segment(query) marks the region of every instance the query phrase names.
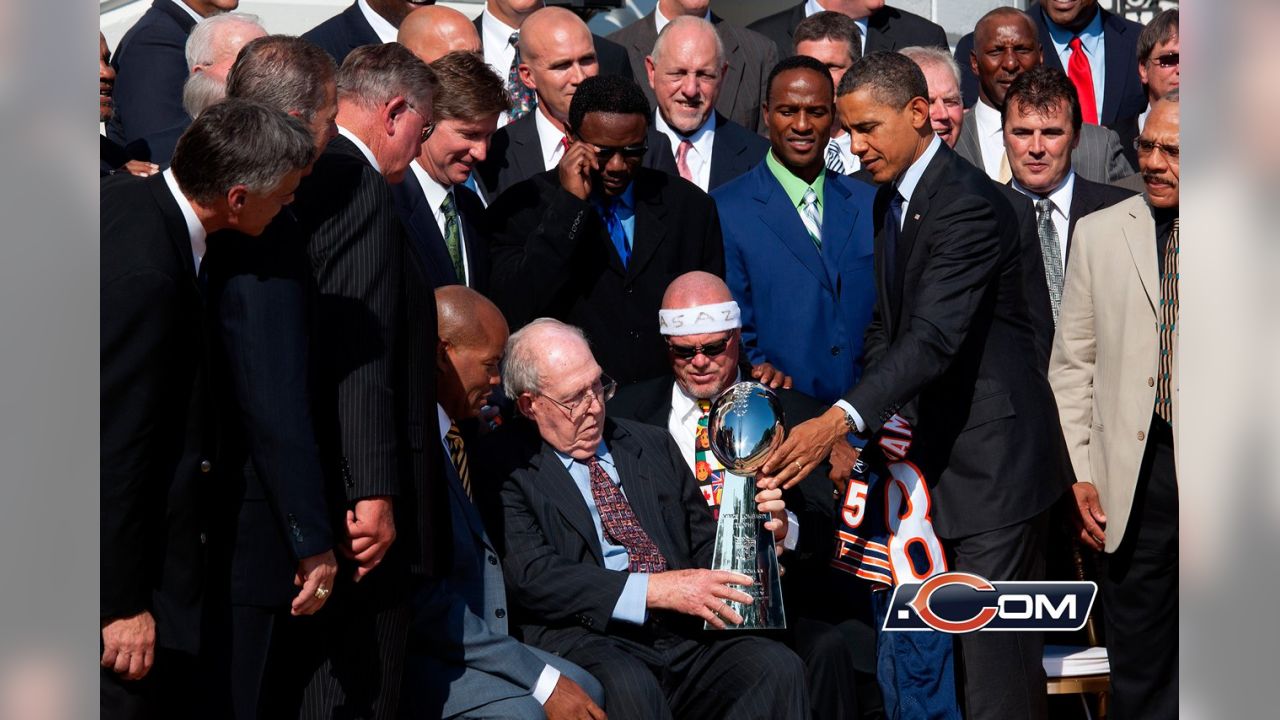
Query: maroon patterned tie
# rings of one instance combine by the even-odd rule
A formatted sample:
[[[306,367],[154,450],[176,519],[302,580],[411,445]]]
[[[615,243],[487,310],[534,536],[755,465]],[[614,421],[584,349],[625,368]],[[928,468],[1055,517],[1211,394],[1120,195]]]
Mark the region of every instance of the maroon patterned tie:
[[[628,501],[618,486],[614,484],[600,463],[598,458],[593,456],[587,463],[589,470],[591,492],[599,513],[606,538],[624,547],[629,557],[629,571],[634,572],[655,573],[664,572],[667,568],[666,561],[654,542],[640,525]]]

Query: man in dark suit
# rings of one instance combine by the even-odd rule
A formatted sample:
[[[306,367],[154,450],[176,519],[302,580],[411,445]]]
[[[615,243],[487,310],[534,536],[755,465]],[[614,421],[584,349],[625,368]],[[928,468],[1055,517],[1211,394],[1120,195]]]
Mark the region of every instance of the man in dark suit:
[[[674,162],[677,174],[707,192],[742,174],[754,166],[767,150],[767,141],[715,110],[717,99],[723,87],[728,66],[722,51],[724,46],[713,25],[702,18],[681,16],[666,25],[643,66],[652,94],[657,94],[656,112],[649,134],[649,149],[646,159],[664,152],[664,158],[652,157],[653,164],[663,159]]]
[[[1037,316],[1052,318],[1052,324],[1036,323],[1038,345],[1045,349],[1050,348],[1059,314],[1064,279],[1071,248],[1070,239],[1079,218],[1127,199],[1135,194],[1130,190],[1089,181],[1072,170],[1072,155],[1079,141],[1082,119],[1075,88],[1061,71],[1040,67],[1024,72],[1008,87],[1003,114],[1003,133],[1013,177],[1011,186],[1035,203],[1039,253],[1031,252],[1040,262],[1050,304],[1050,313],[1038,312]]]
[[[1024,13],[1012,8],[999,8],[988,13],[978,22],[975,32],[977,47],[968,60],[969,66],[977,72],[980,80],[980,100],[966,112],[955,149],[963,157],[982,169],[994,180],[1004,184],[1010,180],[1008,159],[1005,153],[1000,118],[1009,84],[1021,74],[1042,64],[1042,53],[1032,20]],[[1084,125],[1079,133],[1080,143],[1073,156],[1073,167],[1084,177],[1097,183],[1109,183],[1131,175],[1134,171],[1115,132],[1097,125]]]
[[[404,181],[391,187],[400,216],[434,288],[456,283],[487,292],[489,271],[489,243],[482,225],[484,205],[480,198],[464,185],[476,163],[485,157],[500,114],[507,109],[507,95],[501,81],[475,53],[453,52],[431,64],[440,88],[433,101],[433,128]]]
[[[607,419],[604,404],[612,394],[613,382],[603,375],[579,329],[544,318],[511,336],[504,368],[504,386],[524,417],[499,430],[493,449],[504,456],[495,463],[503,483],[506,579],[527,642],[581,665],[604,685],[607,712],[614,720],[684,717],[809,718],[802,662],[786,646],[760,637],[702,632],[704,621],[719,629],[743,619],[725,601],[743,602],[750,596],[733,586],[750,584],[748,576],[709,569],[716,528],[707,504],[669,434],[655,427]],[[757,493],[762,512],[782,513],[781,491]],[[780,538],[786,525],[775,516],[767,525]]]
[[[693,472],[708,506],[718,513],[723,491],[724,469],[711,451],[706,435],[711,400],[737,382],[749,378],[750,366],[741,366],[741,314],[722,278],[696,271],[678,277],[666,290],[659,322],[670,349],[671,374],[622,388],[608,404],[609,416],[642,422],[668,431],[689,469]],[[833,489],[825,462],[800,484],[787,491],[788,533],[779,549],[779,561],[787,570],[782,578],[788,629],[785,640],[805,662],[807,685],[816,718],[856,718],[859,698],[852,679],[854,663],[850,647],[839,630],[818,618],[835,619],[854,610],[857,598],[837,597],[835,588],[828,584],[835,535]],[[788,427],[822,413],[828,405],[791,389],[776,388]]]
[[[758,33],[727,22],[710,12],[710,0],[660,0],[652,13],[612,33],[609,38],[625,46],[635,78],[643,78],[648,71],[651,87],[641,86],[650,102],[660,101],[655,95],[660,89],[652,82],[652,70],[647,70],[648,58],[654,54],[658,37],[671,21],[685,16],[703,19],[712,24],[721,41],[721,69],[717,70],[718,80],[717,97],[710,101],[720,115],[753,132],[761,132],[760,107],[763,101],[765,78],[778,59],[776,46]]]
[[[896,50],[910,46],[930,46],[949,47],[945,32],[942,27],[918,15],[885,5],[882,0],[806,0],[788,9],[760,19],[748,25],[749,28],[773,40],[778,47],[779,57],[789,56],[794,45],[793,35],[798,24],[808,16],[823,10],[839,12],[857,20],[861,34],[860,56],[880,50]]]
[[[125,174],[103,180],[101,191],[101,566],[100,609],[102,649],[100,710],[104,718],[185,716],[194,711],[196,657],[200,650],[207,500],[214,489],[212,454],[215,448],[200,269],[210,233],[230,227],[250,236],[258,235],[290,199],[313,156],[312,139],[302,123],[257,103],[230,101],[201,117],[182,138],[170,170],[143,180]],[[312,558],[295,609],[313,613],[323,604],[336,567],[321,526],[312,543],[298,549]],[[219,152],[221,162],[212,168],[206,159]]]
[[[1008,202],[982,173],[950,151],[931,129],[925,77],[913,61],[897,53],[877,53],[860,59],[843,78],[837,105],[865,169],[881,184],[875,200],[878,301],[868,337],[868,364],[860,382],[821,417],[796,427],[767,462],[763,474],[784,486],[795,482],[849,432],[876,433],[900,408],[916,428],[912,458],[932,487],[935,527],[955,568],[995,580],[1028,580],[1042,577],[1048,509],[1063,493],[1059,431],[1051,393],[1036,356],[1034,330],[1027,314],[1017,219]],[[1044,717],[1047,713],[1041,637],[1033,633],[974,633],[958,638],[964,680],[963,705],[967,717]]]
[[[485,527],[478,507],[497,503],[496,488],[478,488],[469,463],[467,444],[456,423],[475,419],[500,380],[499,369],[507,336],[507,326],[498,308],[476,292],[458,285],[435,290],[439,339],[437,350],[437,411],[452,530],[452,563],[436,576],[418,581],[413,592],[413,616],[406,669],[408,682],[402,715],[412,717],[552,719],[570,717],[603,718],[603,692],[598,682],[574,663],[523,643],[508,634],[506,589],[498,559],[499,548]]]
[[[188,74],[184,51],[188,35],[199,20],[219,12],[236,10],[239,0],[154,0],[153,4],[124,36],[116,48],[112,62],[118,76],[115,92],[115,113],[107,128],[107,137],[124,147],[154,133],[163,132],[190,119],[181,103],[183,86]]]
[[[597,342],[603,367],[619,382],[630,383],[666,373],[665,347],[652,321],[666,287],[675,276],[696,269],[723,275],[724,260],[719,218],[709,197],[681,178],[639,167],[644,152],[649,107],[635,82],[614,76],[599,76],[583,81],[573,99],[568,126],[574,140],[555,171],[539,174],[505,192],[487,211],[492,241],[491,295],[514,327],[521,327],[537,317],[549,316],[579,325]]]
[[[406,16],[416,8],[421,7],[422,3],[409,0],[358,0],[341,13],[325,21],[303,34],[303,38],[319,46],[340,65],[352,50],[364,45],[395,42],[397,38],[397,29]]]
[[[134,158],[135,153],[121,146],[104,135],[100,135],[100,177],[119,172],[125,172],[142,177],[147,177],[159,171],[159,166],[151,162]],[[100,122],[107,123],[111,118],[113,111],[113,95],[116,73],[110,62],[110,52],[103,35],[100,31],[100,85],[99,89],[100,107]]]
[[[1087,62],[1080,66],[1080,76],[1084,77],[1084,65],[1088,65],[1089,91],[1097,109],[1095,118],[1085,117],[1085,123],[1101,125],[1116,131],[1131,165],[1137,160],[1130,149],[1130,143],[1137,133],[1137,117],[1146,109],[1147,101],[1135,59],[1142,25],[1103,9],[1095,0],[1081,0],[1058,8],[1056,3],[1034,3],[1026,11],[1035,23],[1040,43],[1050,51],[1045,54],[1044,64],[1074,76],[1070,71],[1073,42],[1078,36]],[[978,100],[979,84],[976,71],[962,70],[962,87],[966,106],[971,106]],[[974,33],[969,33],[956,42],[955,56],[962,69],[969,68],[968,60],[974,48]],[[1083,92],[1082,84],[1077,84],[1077,92]]]

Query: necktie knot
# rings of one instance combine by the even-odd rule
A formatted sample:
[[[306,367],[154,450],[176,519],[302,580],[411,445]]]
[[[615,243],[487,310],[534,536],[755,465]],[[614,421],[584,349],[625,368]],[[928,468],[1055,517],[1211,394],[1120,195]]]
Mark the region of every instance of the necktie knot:
[[[696,404],[701,413],[704,417],[708,415],[711,405],[710,400],[706,399],[698,399]]]
[[[1076,35],[1070,40],[1069,45],[1070,49],[1074,52],[1083,50],[1082,40],[1079,35]]]
[[[508,42],[510,46],[516,46],[518,43],[520,34],[518,30],[510,34]]]
[[[809,234],[816,248],[821,252],[822,224],[822,218],[820,209],[818,205],[818,197],[816,191],[810,186],[805,191],[802,197],[800,211],[801,220]]]
[[[447,217],[455,213],[456,211],[454,199],[452,192],[447,192],[440,205],[441,212]]]
[[[1035,208],[1038,215],[1042,215],[1051,213],[1053,206],[1052,201],[1047,198],[1040,198],[1035,201]]]

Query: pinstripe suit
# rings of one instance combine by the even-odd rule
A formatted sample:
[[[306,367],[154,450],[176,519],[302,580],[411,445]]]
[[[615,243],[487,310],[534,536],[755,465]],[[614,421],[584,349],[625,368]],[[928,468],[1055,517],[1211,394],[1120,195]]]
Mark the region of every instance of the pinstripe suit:
[[[1134,169],[1124,154],[1119,137],[1115,131],[1098,125],[1084,124],[1081,129],[1079,146],[1073,151],[1072,160],[1073,168],[1082,177],[1093,182],[1106,184],[1113,183],[1134,174]],[[965,111],[960,135],[954,148],[956,152],[979,168],[984,168],[973,107]]]

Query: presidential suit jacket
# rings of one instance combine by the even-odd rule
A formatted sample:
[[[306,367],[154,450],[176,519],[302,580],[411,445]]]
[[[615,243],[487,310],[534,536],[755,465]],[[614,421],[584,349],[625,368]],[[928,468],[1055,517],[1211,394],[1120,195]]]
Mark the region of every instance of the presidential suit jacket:
[[[758,164],[769,149],[769,141],[726,118],[717,111],[713,111],[715,123],[711,154],[711,166],[708,181],[709,192],[746,173]],[[663,170],[678,175],[678,168],[675,164],[675,152],[668,137],[656,129],[651,120],[648,132],[649,138],[649,148],[645,157],[645,166]],[[668,160],[672,169],[666,169]]]
[[[711,19],[724,46],[728,64],[715,109],[723,116],[755,133],[763,132],[761,106],[767,95],[767,76],[779,59],[776,46],[759,33],[727,22],[712,13]],[[655,11],[610,34],[609,38],[623,46],[628,54],[632,72],[652,106],[656,106],[656,96],[648,81],[645,59],[652,51],[657,35]]]
[[[427,272],[432,288],[464,283],[457,276],[443,236],[415,173],[410,170],[402,182],[391,186],[398,213],[407,232],[414,252]],[[487,292],[489,269],[489,244],[482,227],[485,208],[480,198],[468,188],[458,185],[453,188],[456,207],[469,262],[468,269],[470,276],[465,284],[482,293]]]
[[[117,77],[113,92],[113,114],[107,125],[107,136],[120,145],[127,146],[152,134],[165,131],[190,119],[182,105],[182,90],[189,72],[185,58],[185,42],[196,21],[178,5],[182,0],[154,0],[153,4],[121,39],[112,58]]]
[[[413,569],[425,569],[448,544],[431,533],[444,531],[430,516],[443,507],[443,485],[435,480],[439,471],[434,366],[436,323],[434,297],[425,268],[410,247],[388,183],[350,141],[340,135],[332,140],[298,189],[294,205],[307,241],[306,251],[318,292],[315,410],[322,453],[334,492],[332,506],[341,513],[357,499],[382,495],[394,496],[398,540],[387,559],[406,561]]]
[[[369,24],[355,2],[339,14],[325,21],[303,34],[302,38],[311,42],[324,50],[340,65],[352,50],[363,45],[382,44],[380,39]]]
[[[156,645],[193,654],[199,651],[205,562],[203,542],[208,493],[216,482],[207,461],[216,449],[210,410],[203,306],[186,223],[161,174],[142,179],[123,173],[101,180],[100,469],[100,617],[104,621],[150,611],[156,621]]]
[[[1137,41],[1143,25],[1098,7],[1102,17],[1105,72],[1102,112],[1100,124],[1117,132],[1124,152],[1130,163],[1136,163],[1136,152],[1131,149],[1131,142],[1138,135],[1137,118],[1147,107],[1146,93],[1137,71]],[[978,99],[978,78],[970,68],[970,55],[973,49],[973,33],[968,33],[957,42],[954,55],[961,69],[962,91],[966,107],[971,107]],[[1047,18],[1037,2],[1026,10],[1036,24],[1043,51],[1043,62],[1048,67],[1066,71],[1052,43]]]
[[[640,629],[610,620],[629,573],[605,569],[589,508],[555,451],[536,437],[528,422],[520,421],[500,431],[513,438],[506,443],[518,453],[511,455],[501,492],[507,548],[503,563],[510,599],[520,612],[519,619],[526,641],[551,652],[564,652],[587,633],[636,633]],[[693,477],[667,432],[632,421],[606,419],[603,434],[617,467],[621,484],[638,520],[665,557],[669,570],[710,567],[716,524]],[[663,618],[663,628],[687,636],[700,630],[702,623],[696,618],[656,610],[650,616]]]
[[[876,195],[876,269],[879,297],[867,341],[874,357],[857,386],[844,398],[861,416],[873,434],[903,406],[914,400],[915,460],[930,483],[935,501],[935,527],[941,537],[954,538],[1003,527],[1031,518],[1051,505],[1064,490],[1058,429],[1049,386],[1038,363],[1034,335],[1025,300],[1025,270],[1016,214],[997,188],[982,172],[943,145],[929,164],[903,213],[905,220],[896,251],[896,267],[885,266],[883,225],[893,189],[882,185]],[[888,273],[895,274],[894,292],[888,292]]]
[[[626,50],[620,45],[606,38],[593,34],[593,42],[600,74],[609,75],[617,75],[631,79],[644,78],[644,74],[633,76],[631,66],[628,60]],[[477,15],[473,22],[483,44],[484,36],[482,24],[483,10],[481,15]],[[505,78],[508,71],[505,69],[498,74]],[[483,56],[483,47],[481,52]]]
[[[781,185],[762,159],[751,171],[712,193],[723,222],[727,282],[742,311],[742,340],[750,363],[770,362],[794,378],[795,389],[830,403],[853,387],[863,371],[864,335],[875,305],[874,233],[871,209],[875,189],[860,181],[830,173],[825,173],[822,250],[818,251]]]
[[[583,328],[603,370],[622,384],[667,374],[669,367],[665,343],[658,331],[657,315],[666,286],[677,276],[696,269],[723,276],[725,263],[719,218],[711,198],[682,178],[641,167],[634,174],[635,226],[632,257],[625,268],[593,203],[580,199],[561,187],[556,171],[545,172],[511,188],[488,208],[486,216],[492,242],[491,298],[499,305],[513,330],[545,315]]]
[[[868,31],[864,54],[880,51],[894,51],[911,46],[932,46],[950,49],[946,34],[942,27],[920,16],[897,8],[883,6],[868,17]],[[747,27],[767,37],[776,43],[779,59],[794,55],[793,37],[796,26],[805,19],[805,2],[801,1],[789,9],[761,18]]]
[[[1054,343],[1049,375],[1076,481],[1094,483],[1107,517],[1105,552],[1115,552],[1124,538],[1146,446],[1146,435],[1154,411],[1160,351],[1159,328],[1160,287],[1155,224],[1144,196],[1136,196],[1081,219],[1074,234],[1072,258],[1068,265],[1060,320]],[[1173,375],[1174,432],[1179,428],[1178,356],[1175,349]],[[1175,348],[1179,338],[1175,328]]]
[[[1123,151],[1120,139],[1115,131],[1096,125],[1084,124],[1081,128],[1079,144],[1072,152],[1072,165],[1078,176],[1096,183],[1113,183],[1134,174],[1133,167]],[[955,151],[978,168],[983,169],[982,155],[977,133],[977,124],[974,118],[974,108],[965,111],[960,133],[955,146]]]

